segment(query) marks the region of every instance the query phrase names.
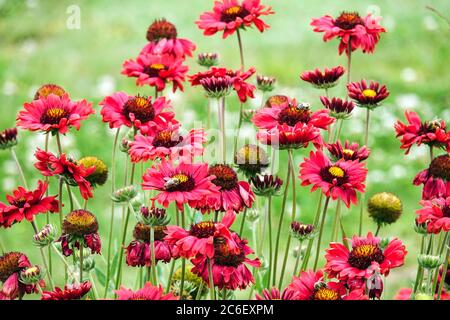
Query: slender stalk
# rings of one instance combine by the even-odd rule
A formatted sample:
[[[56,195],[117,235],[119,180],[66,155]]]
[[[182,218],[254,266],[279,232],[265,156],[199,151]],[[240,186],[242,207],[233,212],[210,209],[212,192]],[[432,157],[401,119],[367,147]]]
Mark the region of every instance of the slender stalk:
[[[306,270],[309,260],[311,252],[314,239],[315,238],[308,240],[308,244],[307,249],[303,258],[302,265],[300,271],[302,271]],[[319,199],[315,216],[314,223],[314,224],[315,229],[318,225],[322,208],[323,193],[320,193]]]
[[[241,101],[239,109],[239,116],[237,130],[234,141],[234,147],[233,154],[236,154],[237,150],[238,143],[240,132],[241,126],[242,128],[243,118],[243,104]]]
[[[212,268],[212,264],[210,259],[208,258],[207,257],[208,271],[209,280],[210,298],[212,300],[216,300],[215,293],[213,277]]]
[[[79,248],[79,256],[80,254],[79,263],[79,269],[80,283],[84,282],[83,281],[83,263],[84,259],[83,254],[83,245],[80,245]]]
[[[290,182],[290,176],[292,168],[291,169],[290,163],[289,161],[287,175],[285,180],[286,182],[283,196],[282,203],[281,211],[279,220],[278,225],[276,240],[274,254],[274,258],[272,268],[273,272],[271,273],[273,274],[272,279],[272,285],[275,286],[276,281],[277,261],[279,245],[280,240],[282,223],[284,218],[286,202],[288,193],[288,189]]]
[[[56,135],[56,138],[57,144],[59,155],[61,155],[63,153],[62,148],[62,146],[60,136],[58,132]]]
[[[204,281],[201,281],[200,285],[197,290],[197,293],[195,299],[196,301],[201,300],[202,293],[204,285]]]
[[[94,298],[95,300],[97,296],[98,298],[99,296],[98,291],[96,286],[95,283],[92,273],[89,273],[89,279],[92,285],[93,292]]]
[[[239,234],[242,238],[242,235],[246,219],[247,212],[247,208],[245,208],[241,222],[240,228],[239,230]]]
[[[298,255],[297,255],[295,264],[294,271],[293,275],[296,276],[297,274],[299,264],[300,260],[302,253],[301,255],[302,247],[302,241],[299,241],[299,250]]]
[[[10,148],[12,157],[15,163],[19,173],[19,177],[20,177],[23,184],[26,190],[28,187],[25,176],[19,161],[17,157],[17,155],[14,148]]]
[[[63,198],[63,187],[64,181],[62,177],[60,177],[59,180],[58,198],[59,202],[59,214],[60,230],[62,230],[63,220],[63,210],[62,206]]]
[[[53,273],[52,270],[52,256],[51,249],[49,246],[47,249],[49,267],[48,271],[50,274],[51,277]],[[49,140],[50,135],[48,131],[45,135],[44,151],[48,152]],[[50,213],[48,210],[46,213],[46,224],[49,224],[50,222]],[[46,175],[45,180],[45,181],[48,186],[49,182],[49,177],[47,176]],[[49,194],[49,188],[47,188],[46,192],[46,196],[50,195]]]
[[[70,187],[68,183],[65,183],[67,192],[68,194],[70,210],[71,213],[74,209],[74,205],[72,193]],[[82,208],[77,208],[80,209]]]
[[[270,286],[271,275],[271,271],[273,263],[273,251],[272,230],[272,216],[271,218],[272,197],[268,196],[267,214],[267,218],[269,227],[268,229],[269,237],[269,260],[268,258],[269,264],[269,268],[267,282],[267,288],[271,287]]]
[[[222,162],[226,164],[226,142],[225,129],[224,124],[225,126],[225,119],[224,121],[225,115],[225,97],[223,97],[218,100],[218,120],[219,128],[221,135],[221,154]]]
[[[441,300],[441,296],[443,287],[445,280],[448,268],[450,255],[450,245],[448,242],[447,245],[446,256],[442,272],[442,276],[440,281],[438,289],[438,293],[437,300]],[[446,237],[448,240],[448,231]]]
[[[430,147],[429,153],[430,151],[430,163],[434,158],[434,150],[433,146],[430,145],[429,149]]]
[[[444,254],[444,250],[448,241],[449,237],[449,232],[445,232],[445,235],[441,242],[437,252],[439,256],[442,256]],[[436,292],[437,287],[438,283],[439,274],[440,268],[436,268],[433,280],[432,292]],[[446,273],[443,272],[442,275],[444,275],[444,279]]]
[[[351,37],[349,37],[348,42],[348,46],[347,63],[347,84],[350,83],[351,79],[351,68],[352,52],[351,41]]]
[[[325,201],[320,227],[319,232],[317,246],[316,250],[316,254],[314,262],[314,268],[313,266],[314,272],[317,268],[317,266],[320,253],[321,242],[324,228],[325,220],[329,202],[330,201],[330,197],[327,197]]]
[[[180,288],[180,299],[183,299],[184,285],[185,279],[186,263],[186,259],[184,258],[180,258],[182,259],[181,262],[182,266],[180,267],[182,268]],[[181,217],[181,226],[184,230],[185,226],[185,216],[184,212],[179,211],[179,213]]]
[[[378,224],[377,227],[375,234],[375,236],[378,236],[379,232],[381,228],[381,224]]]
[[[237,36],[239,49],[240,57],[241,67],[241,71],[243,71],[245,67],[244,61],[244,57],[242,41],[240,31],[239,29],[236,30]]]
[[[165,293],[167,294],[170,290],[171,282],[172,282],[172,278],[174,271],[175,264],[176,260],[174,259],[173,258],[171,264],[168,278],[167,285]]]
[[[66,259],[58,249],[54,243],[53,244],[52,242],[51,247],[56,253],[61,260],[67,269],[68,267],[69,269],[69,265]]]
[[[151,273],[153,280],[152,278],[152,283],[155,287],[157,284],[157,280],[155,254],[155,244],[154,227],[152,226],[150,226],[150,239],[151,259]]]

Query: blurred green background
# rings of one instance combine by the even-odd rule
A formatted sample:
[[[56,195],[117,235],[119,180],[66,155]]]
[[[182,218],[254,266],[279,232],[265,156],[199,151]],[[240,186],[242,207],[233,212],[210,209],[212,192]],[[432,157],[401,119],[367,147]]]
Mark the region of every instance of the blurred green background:
[[[387,279],[385,297],[392,298],[398,289],[410,285],[415,276],[418,235],[413,231],[414,212],[418,207],[420,189],[411,185],[414,175],[429,162],[426,148],[414,148],[408,156],[402,154],[392,126],[398,117],[404,120],[404,109],[413,109],[426,119],[437,117],[450,121],[450,111],[449,29],[448,23],[424,7],[431,5],[442,13],[450,12],[450,2],[446,0],[352,1],[322,1],[264,0],[265,4],[272,5],[277,14],[264,19],[272,28],[263,34],[251,29],[242,35],[247,66],[255,66],[258,74],[275,76],[278,82],[275,93],[286,94],[311,103],[313,109],[321,108],[319,97],[323,93],[298,80],[301,71],[346,64],[345,57],[337,54],[337,41],[323,43],[321,34],[314,33],[309,25],[311,18],[328,14],[335,15],[344,10],[368,12],[383,16],[381,23],[387,30],[372,56],[358,52],[353,55],[352,80],[373,79],[387,85],[391,93],[385,104],[373,113],[369,143],[373,151],[369,163],[368,196],[381,191],[393,192],[403,200],[404,213],[397,223],[381,230],[381,237],[398,236],[405,242],[409,252],[405,266],[393,271]],[[125,59],[134,58],[145,43],[146,28],[156,18],[164,17],[177,25],[179,37],[190,39],[197,44],[197,52],[219,52],[222,65],[234,68],[239,66],[237,43],[235,36],[223,40],[220,35],[205,38],[194,22],[203,11],[211,9],[213,1],[144,0],[120,1],[93,0],[77,1],[1,0],[0,5],[0,94],[1,107],[0,130],[14,125],[16,116],[25,101],[31,100],[36,89],[43,83],[55,83],[64,87],[74,99],[86,98],[99,111],[98,103],[105,95],[121,90],[131,93],[152,94],[152,88],[136,88],[134,80],[120,75],[121,65]],[[98,113],[83,123],[80,132],[72,131],[63,138],[63,150],[76,157],[95,155],[110,164],[113,135]],[[206,116],[206,103],[200,89],[187,87],[184,93],[170,94],[177,116],[185,128],[197,127]],[[40,263],[39,252],[31,245],[32,228],[26,222],[0,231],[1,240],[8,251],[17,250],[26,253],[34,263]],[[17,153],[32,187],[40,177],[33,166],[35,148],[44,146],[43,134],[21,131]],[[96,196],[88,205],[98,217],[106,255],[106,237],[109,226],[110,188],[108,184],[95,191]],[[20,183],[15,166],[8,150],[0,153],[0,201]],[[316,208],[317,194],[311,195],[308,188],[299,186],[297,198],[297,219],[311,223]],[[363,140],[363,113],[357,110],[354,117],[345,123],[342,137],[359,142]],[[357,230],[358,207],[344,211],[344,225],[349,236]],[[81,15],[80,29],[69,29],[66,24],[72,4],[79,7]],[[237,121],[238,102],[232,97],[227,105],[227,120],[231,129]],[[125,285],[133,287],[136,269],[125,267]],[[253,126],[246,124],[241,136],[254,142]],[[300,163],[309,150],[299,150],[295,153],[296,175]],[[119,185],[123,180],[125,155],[119,154]],[[334,96],[345,96],[344,87],[342,83],[329,93]],[[121,215],[116,213],[115,234],[118,240]],[[375,224],[367,217],[364,231],[375,230]],[[190,73],[200,70],[193,59],[189,59]],[[259,94],[246,107],[258,107],[261,98]],[[288,226],[292,201],[290,197],[284,227]],[[281,199],[276,199],[273,211],[278,218]],[[329,231],[334,210],[331,205],[327,223]],[[287,273],[292,274],[294,259],[291,255]],[[51,179],[51,191],[56,194],[57,182]],[[45,223],[45,215],[37,217],[40,227]],[[253,241],[249,224],[245,234]],[[102,259],[96,258],[99,269],[104,267]],[[280,176],[285,177],[286,166],[281,166]],[[238,297],[247,298],[248,293],[238,293]],[[51,150],[56,150],[55,141],[51,141]],[[330,234],[326,232],[324,242],[328,242]],[[61,284],[62,274],[55,271]],[[283,154],[281,164],[287,159]],[[119,244],[115,241],[116,252]]]

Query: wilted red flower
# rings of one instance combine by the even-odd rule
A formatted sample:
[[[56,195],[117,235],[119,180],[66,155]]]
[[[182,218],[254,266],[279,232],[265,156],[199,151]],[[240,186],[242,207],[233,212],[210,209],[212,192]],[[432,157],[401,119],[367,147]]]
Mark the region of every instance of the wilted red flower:
[[[340,40],[339,49],[339,54],[341,54],[345,51],[348,56],[349,50],[354,51],[359,48],[365,53],[373,53],[374,49],[380,38],[381,33],[386,32],[384,28],[378,24],[382,17],[374,17],[370,14],[361,18],[357,12],[342,12],[339,17],[335,18],[329,15],[312,19],[311,26],[313,26],[315,32],[324,32],[323,40],[326,41],[336,38]]]
[[[373,109],[379,106],[381,102],[389,96],[389,92],[385,85],[380,86],[379,82],[370,81],[369,87],[364,79],[359,82],[354,82],[347,84],[348,95],[352,99],[357,103],[359,107],[365,107],[363,108]]]
[[[43,176],[52,176],[59,175],[63,177],[70,186],[78,186],[81,194],[84,199],[88,199],[93,197],[92,188],[91,184],[85,178],[95,171],[95,166],[86,169],[82,164],[78,164],[76,161],[69,158],[63,152],[59,157],[54,155],[53,153],[44,151],[38,148],[35,154],[36,159],[39,161],[35,163],[36,170],[37,168]]]
[[[437,157],[433,159],[429,167],[422,171],[417,174],[413,181],[413,185],[424,185],[422,193],[422,200],[429,200],[438,197],[446,197],[450,196],[450,155],[445,154]]]
[[[22,187],[18,187],[18,189],[14,190],[12,195],[7,195],[6,197],[9,204],[6,204],[0,201],[0,226],[6,228],[10,227],[14,224],[20,222],[24,219],[32,222],[36,214],[48,212],[58,212],[59,203],[55,196],[44,196],[48,187],[48,184],[39,180],[37,190],[29,191]]]
[[[78,284],[65,285],[63,289],[57,287],[52,291],[45,291],[43,292],[41,300],[80,300],[84,296],[90,291],[92,285],[89,281],[85,281],[84,283]]]
[[[442,231],[446,232],[450,231],[450,196],[446,198],[435,198],[431,200],[424,200],[420,202],[422,209],[416,211],[418,216],[417,221],[419,223],[426,223],[428,232],[436,234],[440,233]]]
[[[374,237],[370,231],[366,237],[353,236],[351,243],[352,247],[350,252],[348,248],[340,243],[331,243],[329,249],[327,249],[325,257],[327,261],[325,266],[325,270],[329,275],[329,277],[345,280],[360,279],[367,279],[377,271],[382,275],[388,275],[391,269],[399,267],[403,265],[407,252],[402,241],[396,238],[391,240],[384,248],[380,248],[380,238]]]
[[[336,141],[336,143],[328,144],[326,146],[333,159],[337,161],[340,159],[343,159],[347,161],[350,160],[356,160],[360,162],[364,161],[368,158],[370,154],[370,150],[365,146],[360,147],[358,143],[355,142],[351,143],[346,140],[343,146],[340,141]]]
[[[368,298],[365,294],[363,289],[346,289],[344,283],[331,281],[325,282],[323,273],[320,269],[316,272],[311,270],[302,272],[299,277],[294,277],[291,283],[288,287],[296,296],[297,300],[367,300]]]
[[[92,107],[92,103],[88,103],[86,100],[76,101],[72,101],[67,94],[59,96],[52,93],[47,96],[43,96],[40,98],[29,103],[24,103],[24,110],[20,111],[17,120],[17,126],[26,129],[33,131],[41,130],[47,132],[58,132],[65,135],[70,127],[74,127],[78,130],[80,129],[81,121],[86,119],[95,112]]]
[[[277,288],[274,287],[270,289],[264,289],[261,293],[261,295],[257,294],[255,296],[256,300],[298,300],[298,298],[297,293],[289,288],[284,289],[282,292]]]
[[[234,232],[232,235],[235,243],[237,244],[237,251],[229,246],[229,242],[218,239],[214,242],[214,257],[211,259],[213,284],[220,289],[225,288],[231,290],[236,290],[237,288],[244,289],[251,284],[254,283],[254,278],[247,265],[254,267],[260,267],[261,264],[258,258],[251,260],[247,256],[253,253],[253,250],[247,246],[247,241],[239,238]],[[204,279],[203,280],[209,285],[209,278],[207,258],[205,255],[192,260],[194,266],[191,271]]]
[[[104,122],[108,122],[110,128],[118,128],[124,125],[128,127],[134,126],[139,129],[141,133],[146,134],[152,133],[156,129],[161,129],[167,127],[170,123],[174,124],[178,123],[174,120],[175,114],[169,109],[172,109],[170,102],[163,97],[156,98],[141,96],[131,96],[123,92],[117,92],[104,98],[99,104],[102,106],[101,114]]]
[[[300,173],[299,177],[302,181],[303,186],[313,184],[312,191],[321,188],[325,196],[330,197],[334,200],[341,199],[347,207],[350,207],[350,203],[357,204],[356,191],[365,192],[365,187],[364,183],[367,175],[367,170],[362,162],[356,161],[348,161],[341,159],[334,163],[320,151],[314,152],[311,151],[310,158],[306,158],[300,165]]]
[[[330,69],[326,68],[322,71],[317,68],[312,71],[306,71],[301,74],[300,77],[302,80],[310,83],[314,86],[320,89],[327,89],[336,86],[338,81],[345,72],[343,66],[337,66]]]
[[[352,101],[344,100],[340,98],[335,98],[334,96],[331,100],[327,97],[321,95],[320,99],[322,103],[325,107],[326,109],[330,110],[330,115],[335,118],[338,119],[346,119],[350,117],[351,113],[355,107],[353,102]]]
[[[262,32],[270,27],[260,19],[260,16],[274,14],[271,8],[260,4],[260,0],[245,0],[241,1],[235,0],[221,0],[219,1],[215,1],[213,11],[211,12],[204,12],[196,22],[199,28],[203,30],[204,35],[213,35],[218,32],[223,31],[223,39],[234,33],[238,29],[254,26],[261,32]]]
[[[164,289],[160,286],[153,286],[150,282],[146,282],[144,287],[135,291],[122,287],[114,292],[118,295],[117,300],[178,300],[178,297],[175,297],[172,293],[164,294]]]
[[[163,18],[155,20],[149,27],[147,30],[146,37],[149,43],[142,49],[141,54],[145,53],[158,54],[169,54],[175,57],[184,59],[186,55],[192,57],[192,53],[196,48],[195,44],[188,40],[178,37],[176,26],[172,23]]]
[[[397,134],[397,138],[401,137],[401,149],[406,149],[405,154],[408,154],[411,148],[415,144],[419,145],[425,144],[431,147],[443,148],[448,152],[450,152],[450,132],[447,132],[446,123],[445,121],[441,120],[422,121],[417,113],[408,110],[404,113],[409,124],[405,124],[398,120],[395,125],[395,129]]]
[[[159,91],[163,91],[168,83],[172,83],[172,89],[174,93],[178,89],[183,90],[183,83],[185,80],[185,76],[189,68],[183,65],[183,59],[177,58],[171,55],[165,54],[160,55],[148,53],[141,53],[135,60],[131,59],[127,60],[123,63],[123,67],[121,73],[129,77],[137,77],[136,84],[139,86],[149,85],[154,87]]]

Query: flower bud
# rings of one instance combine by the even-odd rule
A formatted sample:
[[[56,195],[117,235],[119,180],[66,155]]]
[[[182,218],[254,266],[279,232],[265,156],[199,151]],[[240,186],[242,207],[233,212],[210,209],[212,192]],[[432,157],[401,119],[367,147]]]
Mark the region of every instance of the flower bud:
[[[247,122],[251,122],[251,120],[256,113],[258,111],[254,109],[244,109],[242,112],[243,120]]]
[[[9,128],[0,132],[0,149],[2,150],[9,149],[17,145],[17,128]]]
[[[184,279],[185,283],[184,284],[183,295],[186,299],[191,300],[195,299],[199,293],[200,297],[204,296],[208,291],[208,286],[203,280],[203,279],[194,274],[190,270],[186,269]],[[180,297],[180,287],[182,275],[182,270],[178,268],[173,275],[171,287],[171,292]],[[198,292],[201,286],[201,293]]]
[[[249,178],[261,173],[261,171],[269,166],[269,161],[267,153],[261,147],[252,144],[248,144],[239,149],[236,153],[234,159],[235,163],[239,169],[245,176]]]
[[[444,263],[444,259],[443,259],[439,256],[424,254],[419,254],[418,257],[418,262],[420,266],[426,269],[435,269],[437,268]]]
[[[277,80],[273,77],[259,75],[258,74],[256,78],[257,82],[257,86],[258,90],[260,90],[264,92],[269,92],[273,90],[274,89],[274,85],[276,81]]]
[[[21,282],[26,285],[30,285],[38,283],[39,281],[43,279],[45,272],[42,271],[40,267],[36,265],[37,266],[32,266],[22,270],[20,273],[20,282]]]
[[[378,225],[391,224],[398,220],[398,219],[402,213],[402,203],[400,199],[394,194],[385,192],[381,192],[374,195],[369,199],[368,204],[368,209],[369,215]]]
[[[142,223],[146,225],[153,226],[165,226],[170,222],[170,218],[166,215],[166,209],[162,208],[158,208],[154,207],[151,208],[144,206],[142,207],[141,207],[137,214],[137,220]]]
[[[428,233],[427,228],[428,224],[427,222],[421,223],[419,223],[417,218],[416,217],[415,222],[414,229],[416,233],[423,235],[427,235]]]
[[[135,198],[138,194],[137,188],[133,185],[131,185],[119,189],[114,192],[113,193],[111,197],[114,202],[121,203],[125,203],[130,201]]]
[[[300,241],[302,241],[306,239],[310,239],[314,237],[316,233],[315,227],[313,225],[309,224],[305,224],[295,221],[291,223],[291,234],[292,236]]]
[[[251,209],[247,209],[247,221],[251,222],[249,223],[254,223],[258,220],[260,215],[258,210],[254,208],[249,208]]]
[[[416,295],[415,293],[414,300],[434,300],[433,296],[423,293],[417,293]]]
[[[128,153],[129,150],[131,146],[131,144],[134,140],[134,130],[132,129],[130,129],[127,134],[123,137],[119,146],[120,151],[125,152],[123,153]]]
[[[199,53],[198,56],[197,63],[201,66],[208,68],[218,65],[219,61],[219,55],[216,53]]]
[[[267,174],[265,175],[258,175],[250,178],[249,181],[255,194],[261,196],[272,196],[279,195],[282,184],[283,186],[283,181],[277,176]]]
[[[43,247],[47,246],[53,242],[56,238],[58,233],[55,227],[54,227],[50,224],[46,224],[40,231],[34,235],[33,236],[33,242],[35,245],[39,247]]]

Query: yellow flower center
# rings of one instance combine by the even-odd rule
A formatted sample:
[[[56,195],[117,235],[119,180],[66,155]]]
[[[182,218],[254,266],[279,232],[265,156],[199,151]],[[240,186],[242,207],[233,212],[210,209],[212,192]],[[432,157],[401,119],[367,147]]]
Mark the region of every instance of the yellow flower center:
[[[378,247],[373,245],[367,244],[363,244],[365,245],[356,246],[358,247],[353,248],[352,253],[356,256],[361,258],[362,257],[368,257],[373,255],[378,249]]]
[[[240,6],[233,6],[229,8],[224,11],[225,14],[230,15],[238,15],[242,9],[242,7]]]
[[[189,177],[183,174],[177,174],[172,177],[172,179],[176,180],[175,179],[180,183],[183,183],[188,181]]]
[[[339,300],[339,296],[337,292],[333,290],[326,287],[321,287],[323,288],[319,288],[314,294],[314,299],[317,300]]]
[[[24,275],[27,276],[33,275],[38,273],[39,272],[39,268],[35,266],[28,268],[25,270],[24,271]]]
[[[166,67],[162,64],[160,63],[157,63],[153,64],[149,67],[155,70],[162,70]]]
[[[341,178],[344,177],[345,173],[344,170],[339,167],[335,166],[333,166],[328,169],[328,170],[331,175],[335,177]]]
[[[353,150],[349,149],[343,149],[343,154],[349,157],[352,157],[353,156],[355,152]]]
[[[377,94],[378,93],[374,90],[370,89],[366,89],[362,91],[363,96],[371,98],[375,97]]]

